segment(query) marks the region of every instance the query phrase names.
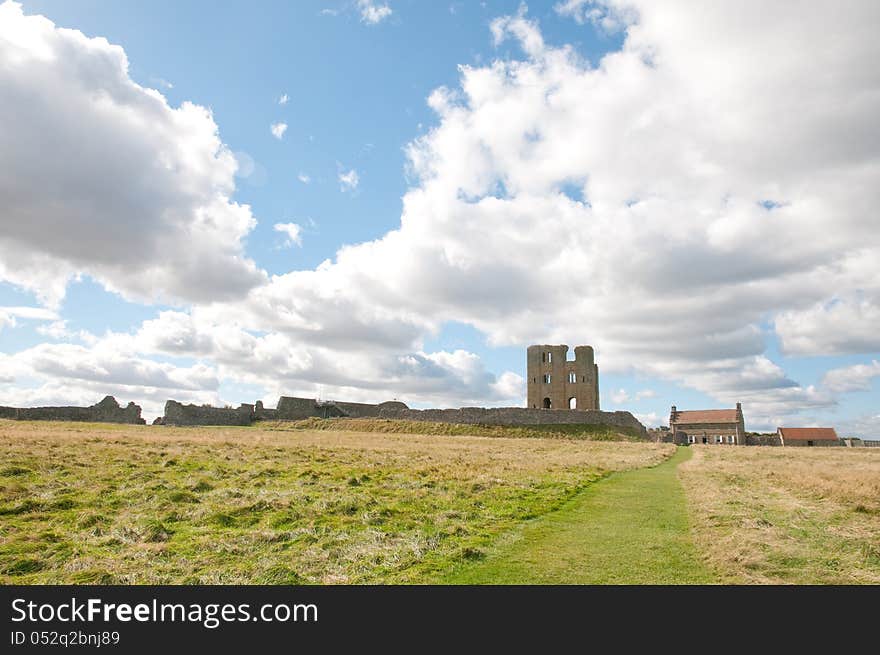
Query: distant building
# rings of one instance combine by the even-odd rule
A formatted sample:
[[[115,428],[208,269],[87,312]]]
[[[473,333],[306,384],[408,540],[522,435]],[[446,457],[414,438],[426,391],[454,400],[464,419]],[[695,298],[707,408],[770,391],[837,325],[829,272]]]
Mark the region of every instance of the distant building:
[[[735,409],[719,409],[678,411],[676,406],[672,406],[670,417],[670,427],[673,443],[684,444],[746,445],[746,436],[741,403],[737,403]]]
[[[777,433],[783,446],[800,446],[804,447],[823,446],[840,446],[842,443],[837,434],[834,428],[800,428],[778,427]]]
[[[527,408],[595,410],[599,410],[598,368],[594,361],[594,352],[591,346],[578,346],[574,348],[575,359],[572,361],[567,359],[568,345],[532,345],[527,348]]]

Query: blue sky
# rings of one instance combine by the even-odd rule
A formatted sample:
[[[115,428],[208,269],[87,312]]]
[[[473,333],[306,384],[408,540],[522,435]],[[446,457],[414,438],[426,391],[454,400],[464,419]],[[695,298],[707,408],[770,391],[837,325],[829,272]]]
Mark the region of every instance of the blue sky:
[[[875,190],[867,182],[878,169],[875,73],[857,68],[876,48],[859,11],[791,20],[785,6],[758,17],[732,17],[723,2],[697,14],[685,3],[660,9],[644,3],[530,2],[186,2],[28,1],[4,4],[7,29],[0,42],[10,62],[0,133],[8,144],[0,189],[0,346],[0,404],[91,403],[107,392],[143,404],[148,415],[159,413],[164,399],[235,403],[290,393],[360,400],[402,399],[414,406],[524,404],[525,348],[529,343],[591,344],[597,349],[603,409],[629,409],[651,425],[664,422],[672,403],[683,409],[729,406],[741,399],[749,429],[772,430],[778,425],[835,425],[844,433],[880,435],[880,279]],[[815,47],[815,65],[829,73],[819,80],[779,37]],[[853,98],[842,110],[833,98]],[[160,162],[162,175],[144,173]]]

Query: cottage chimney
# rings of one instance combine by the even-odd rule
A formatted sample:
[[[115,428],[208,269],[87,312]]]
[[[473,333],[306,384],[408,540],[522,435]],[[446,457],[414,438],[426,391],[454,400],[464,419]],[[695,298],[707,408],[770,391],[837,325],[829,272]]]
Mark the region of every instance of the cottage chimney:
[[[736,404],[736,408],[738,412],[741,412],[742,410],[742,406],[740,402],[737,402]]]

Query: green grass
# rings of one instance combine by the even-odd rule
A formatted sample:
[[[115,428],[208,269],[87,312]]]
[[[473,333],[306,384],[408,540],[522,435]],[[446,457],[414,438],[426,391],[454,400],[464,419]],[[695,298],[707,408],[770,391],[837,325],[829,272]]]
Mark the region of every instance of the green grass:
[[[658,466],[615,473],[587,488],[557,511],[528,523],[502,538],[499,545],[483,557],[476,553],[473,561],[459,565],[441,582],[481,584],[698,584],[718,581],[703,563],[691,541],[684,493],[676,473],[677,465],[690,457],[690,449],[680,448],[674,456]]]
[[[549,438],[576,439],[596,441],[644,441],[644,437],[636,428],[621,426],[574,424],[547,424],[524,426],[482,425],[372,418],[311,418],[298,421],[265,421],[258,424],[262,429],[273,430],[308,430],[368,432],[394,434],[413,434],[447,436],[474,436],[516,438]]]
[[[658,463],[671,451],[664,444],[608,443],[582,440],[423,436],[332,431],[269,431],[258,428],[183,428],[0,421],[0,584],[92,583],[109,584],[166,584],[403,583],[432,581],[458,563],[482,556],[500,536],[529,519],[557,509],[583,489],[610,472]]]

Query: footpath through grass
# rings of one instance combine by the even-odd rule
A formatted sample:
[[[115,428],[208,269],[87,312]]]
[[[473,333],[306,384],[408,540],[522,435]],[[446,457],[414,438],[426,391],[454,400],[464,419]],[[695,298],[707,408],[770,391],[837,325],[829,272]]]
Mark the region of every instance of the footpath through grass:
[[[499,584],[697,584],[717,582],[716,577],[705,567],[691,541],[684,493],[676,473],[676,466],[692,456],[689,449],[680,447],[673,457],[654,467],[615,473],[592,485],[559,510],[527,524],[521,529],[507,536],[485,559],[458,567],[443,581],[451,583]]]

